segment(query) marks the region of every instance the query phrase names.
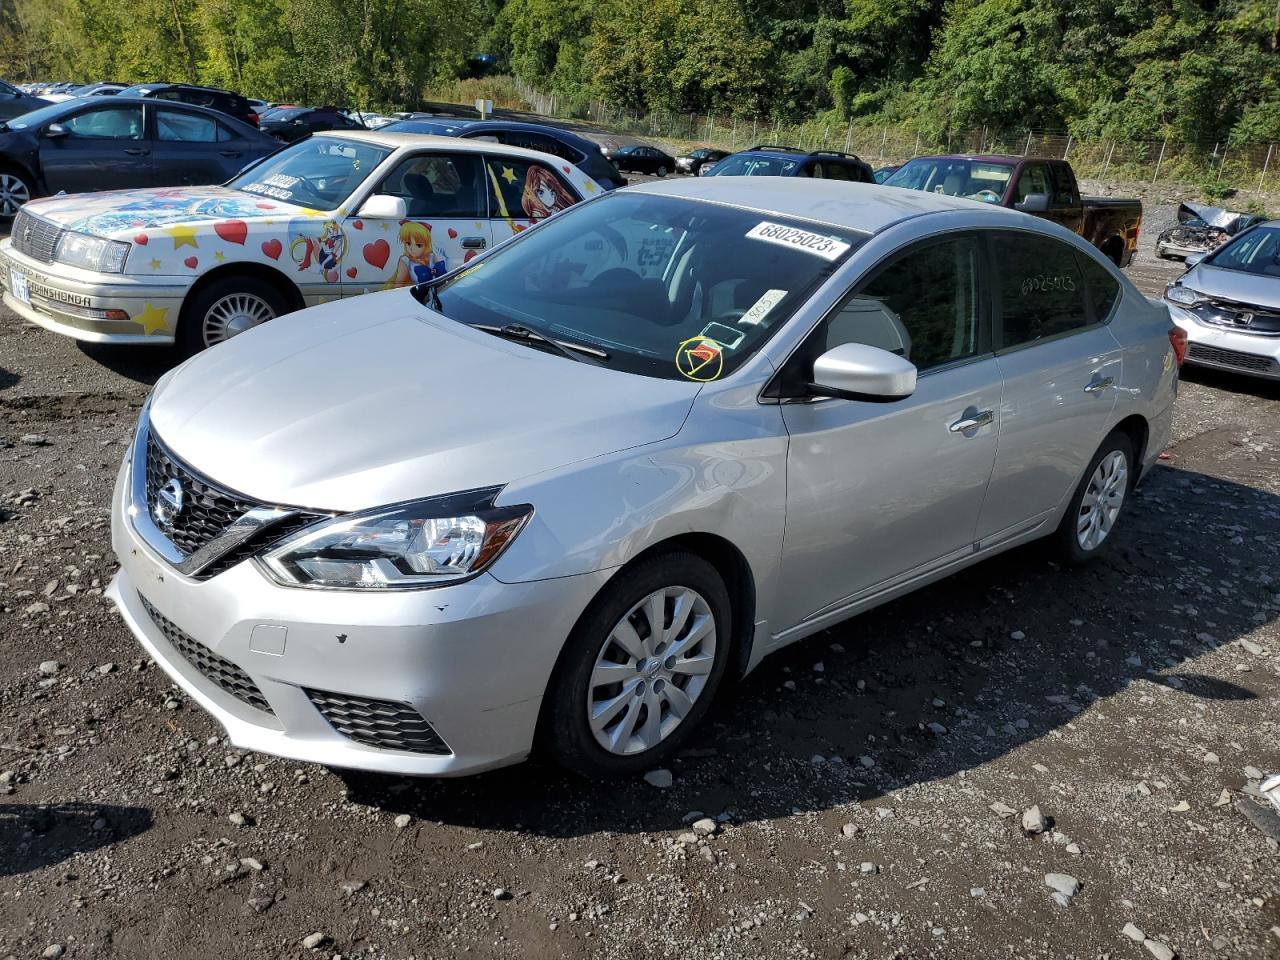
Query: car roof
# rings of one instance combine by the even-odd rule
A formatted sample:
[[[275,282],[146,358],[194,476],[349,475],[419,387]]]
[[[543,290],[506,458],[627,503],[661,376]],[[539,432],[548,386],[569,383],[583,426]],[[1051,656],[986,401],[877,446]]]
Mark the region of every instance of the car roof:
[[[955,211],[1003,211],[1018,221],[1025,216],[1004,208],[956,197],[873,184],[806,178],[770,177],[699,177],[646,182],[624,188],[623,193],[645,193],[718,203],[767,214],[817,221],[844,228],[874,234],[893,224],[922,215]]]
[[[171,109],[186,110],[207,115],[221,122],[229,121],[241,127],[257,130],[235,116],[213,108],[181,101],[170,101],[132,95],[124,96],[118,94],[109,98],[101,98],[101,103],[92,102],[95,98],[74,98],[55,105],[70,108],[81,108],[87,105],[107,109],[124,104],[134,103],[158,109]]]
[[[572,131],[554,125],[496,119],[498,120],[457,120],[450,124],[472,131],[477,129],[486,130],[505,130],[545,134],[560,138],[569,143],[584,143],[595,146],[593,142]]]
[[[436,147],[454,152],[492,153],[496,151],[506,155],[523,156],[546,163],[548,156],[560,163],[570,162],[549,154],[518,147],[484,141],[474,141],[461,138],[399,131],[373,130],[334,130],[313,135],[311,139],[331,138],[358,141],[386,147],[396,150],[419,147]]]
[[[915,160],[957,160],[1014,165],[1028,160],[1043,161],[1049,161],[1058,159],[1049,157],[989,154],[943,154],[911,158]]]

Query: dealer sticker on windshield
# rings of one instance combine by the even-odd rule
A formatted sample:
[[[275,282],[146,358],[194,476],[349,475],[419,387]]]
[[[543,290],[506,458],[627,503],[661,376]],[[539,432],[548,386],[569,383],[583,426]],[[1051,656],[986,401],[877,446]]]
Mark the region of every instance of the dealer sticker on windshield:
[[[850,245],[834,238],[770,222],[760,222],[745,235],[749,238],[756,239],[800,249],[833,262],[850,249]]]

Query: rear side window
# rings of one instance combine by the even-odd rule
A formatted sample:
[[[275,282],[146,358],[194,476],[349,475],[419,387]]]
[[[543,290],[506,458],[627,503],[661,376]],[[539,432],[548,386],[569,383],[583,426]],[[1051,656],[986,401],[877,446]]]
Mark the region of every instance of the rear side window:
[[[1094,322],[1106,322],[1109,318],[1112,310],[1120,296],[1120,285],[1118,281],[1107,268],[1086,255],[1077,253],[1086,285],[1086,296]]]
[[[171,142],[216,142],[219,138],[219,125],[209,117],[170,109],[161,108],[156,111],[157,136],[160,141]]]
[[[1089,322],[1084,295],[1085,283],[1073,248],[1051,238],[1026,234],[999,234],[993,240],[994,266],[1002,323],[1000,346],[1008,348],[1030,343],[1087,326]]]
[[[1042,194],[1053,200],[1053,192],[1045,164],[1030,164],[1024,167],[1019,177],[1016,193],[1016,202],[1023,202],[1031,194]]]
[[[1078,202],[1077,187],[1073,173],[1069,165],[1062,163],[1051,164],[1051,172],[1054,185],[1053,201],[1055,205],[1066,206],[1072,206]]]

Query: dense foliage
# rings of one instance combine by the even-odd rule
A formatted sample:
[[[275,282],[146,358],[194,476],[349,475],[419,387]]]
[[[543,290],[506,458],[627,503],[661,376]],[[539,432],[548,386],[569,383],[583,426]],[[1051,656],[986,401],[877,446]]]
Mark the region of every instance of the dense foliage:
[[[429,84],[460,75],[468,54],[485,49],[521,79],[580,107],[592,98],[626,109],[794,118],[825,113],[833,120],[911,121],[930,131],[979,127],[1067,129],[1078,135],[1132,139],[1170,137],[1191,142],[1280,140],[1280,4],[1275,0],[725,0],[693,4],[674,0],[24,0],[0,0],[0,72],[12,78],[190,79],[235,87],[249,95],[370,105],[411,104]]]

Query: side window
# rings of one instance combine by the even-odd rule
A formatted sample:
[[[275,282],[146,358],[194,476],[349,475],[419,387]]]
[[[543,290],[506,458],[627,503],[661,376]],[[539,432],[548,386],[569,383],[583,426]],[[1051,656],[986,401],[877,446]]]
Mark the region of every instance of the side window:
[[[490,216],[503,219],[525,219],[540,220],[577,202],[578,198],[569,186],[553,171],[544,165],[515,158],[490,157],[486,159],[487,176],[490,192]]]
[[[1019,177],[1016,191],[1015,202],[1023,202],[1030,194],[1043,194],[1053,200],[1053,192],[1050,182],[1047,169],[1044,164],[1031,164],[1024,167]]]
[[[538,151],[550,154],[572,162],[576,164],[581,158],[581,154],[571,147],[547,135],[517,131],[499,132],[498,137],[500,142],[509,145]]]
[[[842,163],[837,161],[826,161],[820,165],[820,176],[827,179],[835,180],[848,181],[852,179],[849,169]]]
[[[218,138],[218,124],[210,118],[203,116],[170,109],[158,108],[156,114],[157,140],[165,142],[216,142]]]
[[[375,192],[405,198],[409,218],[482,218],[486,216],[480,158],[477,154],[432,154],[407,158],[383,180]]]
[[[1083,278],[1073,249],[1054,239],[1026,234],[1001,234],[993,240],[994,262],[1003,327],[1001,346],[1010,347],[1032,342],[1086,326],[1089,322],[1085,307]]]
[[[1081,265],[1086,287],[1086,295],[1091,311],[1091,319],[1095,322],[1104,322],[1108,320],[1112,309],[1120,296],[1120,285],[1118,281],[1107,268],[1088,256],[1077,252],[1077,257]]]
[[[143,136],[142,107],[134,105],[106,108],[89,111],[60,121],[72,137],[87,139],[112,139],[141,140]]]
[[[1067,164],[1063,163],[1052,164],[1051,172],[1054,186],[1053,203],[1058,206],[1073,206],[1079,203],[1078,190],[1072,170]]]
[[[239,135],[221,124],[217,124],[217,142],[227,142],[239,139]]]
[[[921,370],[976,355],[983,351],[979,325],[979,248],[975,237],[962,236],[916,248],[884,268],[841,305],[825,325],[825,341],[818,343],[814,356],[845,343],[863,343],[906,357]]]

